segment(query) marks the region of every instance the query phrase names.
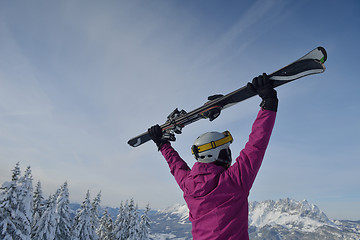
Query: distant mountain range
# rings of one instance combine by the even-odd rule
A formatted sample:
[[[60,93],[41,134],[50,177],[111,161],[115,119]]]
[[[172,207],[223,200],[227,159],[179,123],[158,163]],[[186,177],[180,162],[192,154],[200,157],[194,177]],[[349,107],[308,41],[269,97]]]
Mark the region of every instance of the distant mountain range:
[[[253,202],[249,203],[249,231],[250,239],[257,240],[291,240],[328,240],[360,240],[360,221],[332,220],[327,217],[316,205],[311,204],[305,200],[303,201],[298,201],[287,198],[276,201],[271,200],[260,202]],[[188,210],[186,205],[177,204],[162,210],[152,211],[150,215],[152,222],[151,227],[152,239],[157,240],[163,240],[172,239],[183,240],[192,239],[191,234],[191,224],[188,219]]]
[[[316,205],[312,204],[305,200],[301,201],[286,198],[275,201],[271,200],[260,202],[249,202],[249,231],[250,239],[255,240],[360,240],[360,221],[340,220],[330,220]],[[191,224],[188,218],[188,209],[186,205],[176,204],[162,210],[154,210],[150,211],[149,216],[152,222],[150,231],[152,240],[192,240],[191,229]],[[119,209],[105,207],[115,221]],[[75,211],[81,206],[78,204],[71,204],[71,208]],[[139,210],[141,215],[143,210]]]

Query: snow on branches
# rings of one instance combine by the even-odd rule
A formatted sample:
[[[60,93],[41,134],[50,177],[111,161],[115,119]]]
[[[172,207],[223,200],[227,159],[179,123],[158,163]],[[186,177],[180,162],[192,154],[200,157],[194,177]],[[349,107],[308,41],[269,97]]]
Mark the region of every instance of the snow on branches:
[[[149,209],[148,205],[143,215],[139,216],[139,210],[133,199],[121,204],[115,222],[111,217],[107,210],[100,210],[101,193],[99,193],[91,202],[89,190],[87,193],[84,200],[80,207],[75,213],[70,206],[68,185],[66,181],[52,196],[51,194],[45,201],[41,188],[41,184],[39,181],[33,190],[31,170],[29,166],[22,177],[18,162],[12,172],[12,176],[10,181],[4,182],[0,188],[0,239],[9,240],[15,239],[28,240],[35,239],[58,240],[121,240],[125,239],[134,240],[142,240],[149,239],[150,220],[148,217]]]

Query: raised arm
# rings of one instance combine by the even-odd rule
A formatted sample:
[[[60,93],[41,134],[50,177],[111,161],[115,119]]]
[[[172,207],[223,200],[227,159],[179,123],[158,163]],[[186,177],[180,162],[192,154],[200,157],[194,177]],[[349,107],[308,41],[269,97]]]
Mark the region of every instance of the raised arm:
[[[229,172],[232,178],[240,184],[245,192],[249,192],[262,163],[266,149],[267,148],[272,131],[275,121],[276,116],[276,112],[268,110],[260,110],[254,123],[252,129],[249,139],[244,148],[240,153],[236,160],[235,164],[229,168]]]
[[[184,189],[184,181],[186,177],[190,173],[190,169],[186,163],[172,147],[170,143],[165,136],[165,138],[164,139],[163,133],[159,125],[155,125],[148,129],[149,134],[157,146],[159,151],[162,153],[169,166],[171,173],[175,178],[176,181],[182,190]]]
[[[170,144],[171,143],[167,143],[162,146],[160,150],[161,152],[168,164],[172,175],[174,176],[176,181],[182,190],[184,190],[184,185],[186,177],[190,174],[190,169],[187,164],[172,147]]]
[[[277,92],[273,88],[272,82],[265,73],[253,79],[252,83],[248,84],[250,88],[257,92],[262,99],[261,108],[253,125],[251,133],[249,136],[249,140],[242,151],[240,153],[239,157],[237,157],[236,162],[228,171],[232,178],[242,186],[244,191],[249,192],[262,163],[266,149],[268,145],[275,121],[278,104]]]

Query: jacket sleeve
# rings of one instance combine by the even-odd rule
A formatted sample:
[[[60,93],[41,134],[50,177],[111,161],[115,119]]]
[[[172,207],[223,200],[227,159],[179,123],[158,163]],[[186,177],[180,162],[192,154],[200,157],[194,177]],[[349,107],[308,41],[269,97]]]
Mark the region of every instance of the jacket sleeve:
[[[161,152],[168,164],[172,175],[174,176],[176,181],[182,190],[184,191],[185,185],[185,180],[188,175],[189,175],[190,171],[190,169],[186,163],[173,148],[170,143],[167,143],[162,146],[160,150]]]
[[[268,110],[260,110],[254,123],[253,122],[252,130],[249,136],[249,139],[244,148],[240,153],[239,157],[237,157],[235,164],[228,169],[230,176],[241,185],[244,191],[248,193],[251,188],[262,163],[266,149],[268,145],[272,131],[275,121],[276,116],[276,112]]]

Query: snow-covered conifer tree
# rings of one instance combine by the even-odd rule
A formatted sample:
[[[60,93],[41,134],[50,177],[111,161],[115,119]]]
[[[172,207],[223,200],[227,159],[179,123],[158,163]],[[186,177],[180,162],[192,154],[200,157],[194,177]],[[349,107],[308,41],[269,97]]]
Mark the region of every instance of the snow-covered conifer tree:
[[[60,192],[56,200],[56,210],[55,214],[57,214],[57,223],[55,233],[55,240],[71,240],[72,238],[72,224],[71,211],[69,205],[70,205],[69,198],[69,196],[68,185],[66,181],[60,188]]]
[[[95,229],[98,229],[99,225],[99,219],[100,213],[99,215],[99,210],[101,199],[101,192],[99,192],[95,198],[92,203],[91,211],[92,215],[92,223]]]
[[[0,239],[6,240],[19,239],[30,240],[29,222],[26,218],[25,210],[24,206],[26,206],[21,202],[25,199],[23,196],[24,192],[23,187],[28,186],[24,182],[24,178],[22,178],[20,183],[20,169],[18,162],[12,172],[12,178],[10,182],[6,182],[2,185],[0,195]],[[28,177],[30,177],[30,171],[28,171]]]
[[[32,216],[33,214],[33,191],[32,180],[31,169],[29,165],[26,170],[24,174],[24,176],[19,178],[19,185],[20,193],[19,197],[18,206],[17,216],[18,220],[21,224],[21,230],[24,236],[28,236],[29,239],[31,235]]]
[[[32,239],[43,240],[53,240],[55,237],[55,233],[58,220],[58,216],[56,213],[56,201],[58,194],[54,194],[56,195],[50,195],[48,200],[47,203],[48,203],[45,210],[40,219],[36,224],[36,225],[33,230],[33,234]]]
[[[135,204],[133,199],[131,199],[129,203],[127,200],[125,204],[121,203],[119,211],[116,219],[114,224],[113,235],[114,236],[116,240],[138,240],[139,234],[139,213],[138,208]]]
[[[138,234],[137,239],[140,240],[148,240],[149,238],[149,233],[150,225],[151,221],[148,216],[150,210],[149,203],[146,207],[144,214],[141,215],[141,220],[139,224]]]
[[[138,222],[139,224],[138,217],[138,206],[134,203],[134,199],[132,198],[130,201],[128,209],[128,221],[127,225],[128,231],[128,239],[131,240],[137,240]]]
[[[17,230],[16,225],[13,218],[16,214],[17,207],[18,203],[18,191],[17,186],[20,174],[19,162],[17,163],[14,169],[12,174],[12,178],[10,182],[4,182],[2,185],[0,195],[0,239],[12,239],[12,238]]]
[[[126,204],[121,203],[120,206],[114,225],[113,230],[113,235],[116,240],[122,240],[127,238],[126,231],[127,230],[126,225],[127,220],[126,209],[128,204],[126,201]]]
[[[113,236],[113,223],[111,218],[107,210],[105,210],[104,213],[99,222],[99,226],[97,230],[96,231],[99,238],[99,239],[104,240],[111,240],[115,239]]]
[[[34,230],[37,223],[40,219],[42,215],[45,210],[46,206],[43,195],[40,181],[38,181],[33,195],[33,214],[32,231],[32,235],[34,234]]]
[[[92,219],[92,213],[91,208],[92,208],[90,200],[90,195],[89,190],[86,195],[85,199],[82,204],[76,215],[74,222],[74,230],[73,232],[74,236],[74,240],[97,240],[98,238],[94,227],[92,224],[93,220]]]

